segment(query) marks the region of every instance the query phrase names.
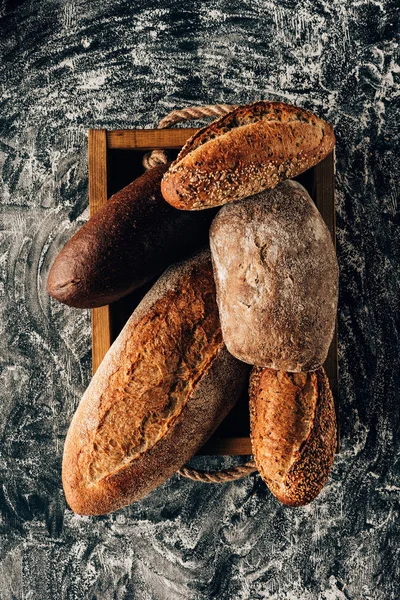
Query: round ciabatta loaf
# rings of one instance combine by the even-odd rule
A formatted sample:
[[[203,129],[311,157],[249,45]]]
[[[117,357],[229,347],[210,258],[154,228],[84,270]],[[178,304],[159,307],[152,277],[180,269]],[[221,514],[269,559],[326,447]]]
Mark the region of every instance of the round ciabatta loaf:
[[[143,497],[177,471],[208,439],[242,393],[247,381],[248,368],[228,353],[222,340],[210,255],[207,251],[166,271],[139,305],[108,352],[93,378],[73,418],[65,443],[62,476],[67,501],[75,512],[87,515],[97,515],[113,511]]]
[[[337,441],[336,419],[334,403],[328,380],[323,368],[307,373],[291,373],[265,368],[254,367],[252,371],[250,382],[250,411],[251,439],[254,457],[259,472],[273,494],[283,503],[290,506],[300,506],[311,502],[321,491],[329,475],[333,464]]]
[[[246,200],[224,206],[215,217],[210,229],[210,240],[217,290],[217,298],[224,340],[229,351],[237,358],[249,364],[296,372],[316,369],[325,361],[334,331],[337,306],[338,284],[338,267],[334,248],[330,234],[319,212],[304,188],[296,182],[286,181],[273,190],[263,192]]]
[[[322,160],[334,148],[335,138],[332,126],[310,111],[280,102],[261,101],[250,105],[241,106],[202,129],[189,139],[163,178],[161,187],[164,198],[176,208],[186,210],[199,210],[242,199],[268,188],[273,188],[281,181],[296,176]]]

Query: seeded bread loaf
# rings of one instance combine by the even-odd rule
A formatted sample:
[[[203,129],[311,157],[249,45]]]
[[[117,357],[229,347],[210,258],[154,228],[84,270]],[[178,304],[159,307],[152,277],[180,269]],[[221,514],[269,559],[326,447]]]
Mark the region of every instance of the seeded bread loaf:
[[[167,270],[139,305],[102,362],[83,397],[73,418],[65,443],[62,474],[64,489],[68,503],[75,512],[87,515],[97,515],[116,510],[143,497],[171,476],[205,443],[242,393],[247,380],[248,368],[230,355],[223,344],[218,314],[210,254],[206,251]]]
[[[112,196],[104,206],[74,235],[57,256],[49,273],[47,287],[48,293],[56,299],[71,306],[83,308],[98,307],[115,301],[141,286],[174,262],[187,256],[207,243],[209,227],[213,214],[209,212],[203,214],[185,213],[170,206],[163,200],[160,189],[161,178],[168,166],[163,165],[152,169]]]
[[[322,367],[311,373],[289,373],[266,368],[255,367],[252,371],[250,382],[250,407],[251,439],[254,457],[259,472],[273,494],[283,503],[290,506],[300,506],[311,502],[321,491],[329,475],[333,464],[336,446],[336,420],[334,403],[328,380]]]
[[[296,182],[286,181],[273,190],[267,190],[243,201],[224,206],[215,217],[210,229],[210,241],[217,291],[217,297],[224,341],[229,351],[237,358],[249,364],[296,372],[316,369],[324,363],[333,336],[337,307],[338,283],[338,267],[334,248],[330,234],[319,212],[304,188]]]
[[[198,210],[242,199],[277,185],[281,181],[294,177],[322,160],[334,148],[335,140],[332,126],[308,110],[279,102],[263,101],[239,107],[202,129],[190,138],[164,176],[162,182],[162,193],[167,202],[179,209],[188,210]]]

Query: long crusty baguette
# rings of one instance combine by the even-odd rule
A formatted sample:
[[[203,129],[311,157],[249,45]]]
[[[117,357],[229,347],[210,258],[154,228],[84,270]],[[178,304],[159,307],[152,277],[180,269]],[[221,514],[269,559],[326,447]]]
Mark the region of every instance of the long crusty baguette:
[[[113,511],[141,498],[171,476],[203,445],[238,399],[246,384],[248,369],[228,353],[223,343],[218,315],[210,255],[207,251],[187,261],[170,268],[157,282],[135,311],[105,357],[83,397],[73,418],[65,443],[62,474],[64,489],[68,503],[75,512],[88,515],[97,515]]]
[[[250,415],[252,448],[256,464],[263,479],[273,494],[283,503],[290,506],[300,506],[311,502],[321,491],[329,475],[333,464],[336,446],[336,420],[334,403],[328,380],[323,368],[307,373],[289,373],[266,368],[254,367],[250,380]]]
[[[338,265],[330,233],[315,205],[305,189],[298,182],[286,181],[273,190],[267,190],[245,200],[227,205],[220,209],[210,228],[210,240],[223,338],[229,351],[237,358],[249,364],[288,371],[306,371],[316,369],[325,361],[334,331],[338,291]]]
[[[308,110],[279,102],[262,101],[251,105],[241,106],[202,129],[190,138],[163,178],[161,187],[164,198],[176,208],[186,210],[199,210],[242,199],[266,189],[275,187],[279,182],[296,176],[322,160],[334,148],[335,138],[332,126]]]
[[[108,201],[68,242],[55,259],[48,276],[47,291],[56,299],[71,306],[83,308],[97,307],[113,302],[141,286],[174,262],[187,256],[207,243],[209,225],[213,214],[187,213],[174,209],[163,200],[160,189],[160,181],[168,166],[163,165],[152,169],[112,196]]]

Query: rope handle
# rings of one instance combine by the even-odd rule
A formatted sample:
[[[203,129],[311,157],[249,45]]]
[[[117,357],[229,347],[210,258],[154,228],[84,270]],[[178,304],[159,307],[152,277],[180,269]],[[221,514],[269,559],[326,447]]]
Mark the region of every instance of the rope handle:
[[[223,470],[206,472],[186,467],[181,468],[178,472],[180,475],[195,481],[206,483],[223,483],[240,479],[249,475],[257,471],[257,468],[253,459],[241,465]]]
[[[209,483],[223,483],[240,479],[258,471],[253,459],[244,464],[224,470],[207,472],[187,467],[183,467],[177,472],[182,476],[198,482]],[[189,120],[196,120],[207,117],[219,117],[228,113],[238,105],[217,104],[217,105],[192,106],[179,110],[174,110],[162,119],[160,121],[157,128],[161,129],[170,127],[175,124]],[[167,162],[167,156],[164,150],[156,149],[144,155],[142,164],[147,170],[156,166]]]
[[[174,110],[162,119],[160,121],[157,128],[160,129],[167,128],[178,123],[190,120],[196,120],[207,117],[220,117],[232,111],[237,105],[218,104],[216,105],[192,106],[179,110]],[[165,151],[160,149],[156,149],[151,152],[145,154],[142,164],[147,170],[158,165],[167,163],[167,156]]]

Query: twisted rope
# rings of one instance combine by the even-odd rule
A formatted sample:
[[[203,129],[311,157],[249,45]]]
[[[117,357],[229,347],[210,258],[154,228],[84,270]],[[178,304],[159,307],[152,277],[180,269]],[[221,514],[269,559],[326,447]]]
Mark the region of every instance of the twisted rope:
[[[206,105],[197,107],[195,106],[189,107],[179,110],[175,110],[159,121],[158,129],[168,128],[178,123],[189,120],[196,120],[208,117],[219,117],[224,115],[234,109],[237,105],[218,104],[216,105]],[[142,163],[147,170],[160,164],[165,164],[167,161],[167,156],[164,150],[156,149],[151,152],[145,154]]]
[[[206,472],[187,467],[183,467],[177,472],[182,476],[198,482],[209,483],[222,483],[237,480],[257,471],[254,461],[251,460],[242,465],[219,471],[214,471]],[[219,117],[225,115],[238,106],[236,105],[218,104],[216,105],[208,105],[187,107],[181,110],[174,110],[161,120],[158,125],[158,129],[168,128],[178,123],[189,120],[195,120],[207,117]],[[156,149],[144,155],[143,161],[143,165],[147,170],[160,164],[165,164],[167,161],[167,156],[164,150]]]
[[[252,473],[257,471],[254,460],[251,460],[242,465],[219,471],[213,471],[207,472],[185,467],[181,468],[178,472],[180,475],[195,481],[206,483],[223,483],[240,479],[249,475]]]

